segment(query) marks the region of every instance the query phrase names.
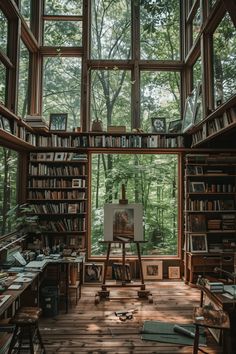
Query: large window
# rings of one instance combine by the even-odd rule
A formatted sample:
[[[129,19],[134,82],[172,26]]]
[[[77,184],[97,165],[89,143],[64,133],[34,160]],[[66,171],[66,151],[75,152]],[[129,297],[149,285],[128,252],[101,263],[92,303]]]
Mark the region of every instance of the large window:
[[[142,203],[144,211],[144,216],[143,220],[145,240],[147,241],[142,247],[143,255],[150,256],[159,255],[165,255],[176,256],[178,252],[178,192],[179,188],[178,171],[178,156],[174,154],[93,154],[92,156],[91,225],[91,254],[95,256],[105,255],[106,249],[101,242],[104,236],[103,228],[104,214],[103,208],[105,203],[117,203],[121,196],[121,185],[125,183],[126,189],[126,197],[130,203]],[[135,255],[136,249],[131,246],[129,251]],[[114,249],[115,253],[120,250]]]
[[[81,58],[64,57],[58,56],[56,57],[48,57],[44,58],[43,90],[43,115],[45,119],[49,120],[50,113],[68,113],[67,130],[74,130],[72,129],[80,125],[80,119],[81,75]]]
[[[14,151],[0,146],[0,236],[8,233],[13,230],[14,225],[10,219],[9,215],[9,211],[15,206],[17,202],[16,193],[17,167],[18,154]]]
[[[0,62],[0,103],[5,104],[6,96],[6,73],[7,71],[5,66]]]
[[[20,54],[19,71],[18,92],[18,115],[22,117],[23,118],[28,113],[29,95],[29,52],[21,39],[20,44]]]
[[[0,51],[4,52],[6,55],[7,51],[7,47],[8,31],[8,22],[2,11],[0,9]]]
[[[217,28],[213,35],[213,52],[214,56],[213,60],[214,68],[214,82],[213,89],[214,87],[215,107],[231,97],[236,93],[236,30],[231,20],[230,16],[227,13]]]

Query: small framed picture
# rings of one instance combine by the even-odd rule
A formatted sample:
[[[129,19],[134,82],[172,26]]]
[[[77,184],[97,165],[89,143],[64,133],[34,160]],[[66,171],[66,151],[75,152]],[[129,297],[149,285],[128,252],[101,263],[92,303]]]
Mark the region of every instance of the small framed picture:
[[[69,214],[73,214],[77,213],[77,204],[68,204],[68,212]]]
[[[198,175],[203,174],[203,170],[202,166],[195,166],[195,174]]]
[[[46,153],[38,153],[37,156],[38,154],[37,159],[37,161],[45,161],[45,159]]]
[[[155,133],[165,133],[166,131],[166,122],[165,118],[152,118],[151,120],[152,128],[152,132]]]
[[[191,182],[190,185],[190,192],[194,192],[199,193],[205,192],[205,183],[203,182]]]
[[[171,279],[180,279],[180,267],[178,266],[169,266],[168,269],[168,278]]]
[[[45,161],[53,161],[54,159],[54,153],[52,152],[48,153],[45,153]]]
[[[85,262],[83,271],[84,270],[83,275],[84,273],[84,284],[101,284],[103,279],[103,271],[104,265],[101,263],[86,263]]]
[[[193,232],[199,232],[206,231],[206,218],[204,214],[192,214],[191,213],[189,223],[190,221],[189,229]]]
[[[12,131],[10,123],[8,119],[2,116],[1,118],[2,122],[2,128],[7,132],[12,133]]]
[[[190,234],[190,251],[193,253],[203,253],[208,252],[207,241],[207,239],[206,234]]]
[[[67,120],[68,114],[66,113],[54,113],[50,114],[50,120],[49,129],[52,131],[66,131],[67,125]]]
[[[81,186],[81,180],[79,179],[72,179],[72,188],[80,188]]]
[[[162,279],[163,277],[163,262],[161,261],[143,261],[142,263],[143,275],[145,280],[155,280]]]
[[[175,120],[170,122],[168,128],[168,133],[181,133],[182,131],[182,121],[181,119],[179,120]]]
[[[54,161],[64,161],[65,153],[61,152],[56,152],[54,156]]]

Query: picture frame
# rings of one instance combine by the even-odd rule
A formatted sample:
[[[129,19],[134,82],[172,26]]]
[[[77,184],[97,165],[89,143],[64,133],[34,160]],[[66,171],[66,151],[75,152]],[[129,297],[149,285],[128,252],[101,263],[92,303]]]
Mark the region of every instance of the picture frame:
[[[66,131],[67,127],[67,122],[68,114],[66,113],[51,113],[50,115],[49,126],[49,130],[52,131]]]
[[[168,133],[181,133],[182,131],[182,125],[183,121],[182,119],[178,119],[178,120],[171,121],[169,124],[168,129]]]
[[[77,208],[78,210],[77,204],[71,203],[69,204],[68,205],[68,213],[71,214],[76,214],[77,212]]]
[[[54,159],[54,153],[52,152],[47,152],[49,153],[45,153],[45,161],[53,161]]]
[[[190,223],[189,228],[191,231],[192,232],[201,232],[206,231],[206,216],[203,214],[191,214],[190,217],[189,221]]]
[[[144,280],[159,280],[163,279],[163,261],[143,261],[142,263],[142,267]]]
[[[5,117],[1,116],[2,128],[7,132],[12,134],[12,130],[9,119]]]
[[[37,161],[45,161],[46,153],[38,153],[37,156]]]
[[[207,237],[206,234],[190,234],[190,251],[193,253],[207,253],[208,251],[207,241]]]
[[[65,153],[63,152],[55,152],[54,159],[54,161],[64,161],[65,155]]]
[[[80,188],[81,186],[81,180],[79,179],[72,179],[72,183],[71,187],[74,188]]]
[[[168,278],[171,279],[180,279],[180,267],[178,266],[169,266],[168,269]]]
[[[166,120],[167,119],[163,118],[153,117],[155,118],[151,118],[151,122],[152,130],[153,133],[165,133],[166,131]]]
[[[190,182],[190,192],[198,193],[202,193],[205,192],[205,183],[203,182]]]
[[[196,101],[196,96],[197,88],[194,88],[192,92],[187,96],[185,103],[184,113],[183,120],[182,132],[184,133],[190,129],[194,124],[194,117]]]
[[[122,242],[143,241],[143,208],[142,204],[114,204],[108,203],[104,205],[104,240],[107,241],[118,242]]]
[[[104,264],[102,263],[84,263],[83,268],[83,275],[84,275],[83,279],[83,283],[86,284],[92,284],[90,285],[97,284],[102,284],[104,271]]]

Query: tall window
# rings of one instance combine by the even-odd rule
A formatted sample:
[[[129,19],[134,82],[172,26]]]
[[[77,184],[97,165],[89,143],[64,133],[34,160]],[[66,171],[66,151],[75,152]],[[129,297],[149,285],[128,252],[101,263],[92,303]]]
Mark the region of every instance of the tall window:
[[[0,103],[5,104],[6,98],[6,75],[7,71],[5,66],[0,62]]]
[[[24,118],[26,114],[27,114],[29,101],[29,52],[21,39],[20,44],[20,52],[19,71],[18,92],[18,115]]]
[[[236,30],[231,20],[230,16],[227,13],[217,28],[213,35],[213,52],[214,78],[214,82],[213,89],[214,87],[215,107],[231,97],[236,93]]]
[[[92,255],[105,255],[105,248],[99,241],[103,240],[104,235],[103,228],[104,213],[103,209],[105,203],[117,203],[121,196],[121,185],[126,184],[126,197],[130,203],[142,203],[144,210],[144,216],[143,220],[145,240],[148,241],[142,247],[143,255],[167,255],[176,256],[178,251],[178,188],[179,184],[178,175],[178,156],[174,154],[143,154],[92,154],[92,161],[91,214],[91,251]],[[131,254],[135,254],[136,250],[131,247],[130,250]]]
[[[0,146],[0,235],[7,234],[13,230],[13,225],[12,221],[9,216],[9,210],[15,206],[17,202],[16,191],[17,170],[17,166],[18,154],[14,151]]]
[[[29,27],[31,26],[31,0],[20,0],[20,11],[26,22]]]
[[[68,113],[68,118],[67,127],[69,131],[80,125],[80,119],[81,75],[81,58],[63,57],[59,55],[55,57],[44,57],[43,78],[43,116],[47,119],[49,119],[50,113]]]
[[[5,55],[7,54],[8,32],[8,23],[7,19],[1,10],[0,11],[0,52],[2,52],[4,56]],[[7,69],[3,62],[2,63],[0,59],[0,102],[5,105],[6,97],[6,85]]]

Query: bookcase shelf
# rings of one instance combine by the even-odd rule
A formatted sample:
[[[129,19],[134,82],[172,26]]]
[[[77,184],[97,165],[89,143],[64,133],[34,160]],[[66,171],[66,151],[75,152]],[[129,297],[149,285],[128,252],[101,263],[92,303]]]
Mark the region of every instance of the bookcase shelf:
[[[55,151],[48,149],[44,151],[31,152],[29,156],[27,196],[27,201],[30,205],[32,209],[31,215],[37,216],[40,224],[43,228],[43,239],[50,248],[61,243],[69,247],[84,250],[87,226],[87,171],[88,161],[87,154],[83,153],[78,153],[78,150],[69,151],[65,150]]]
[[[184,211],[185,233],[184,259],[185,269],[185,281],[191,283],[196,281],[198,274],[213,273],[214,267],[211,265],[219,266],[221,261],[228,252],[233,254],[236,250],[236,238],[235,234],[236,228],[236,155],[232,153],[206,154],[187,154],[185,164],[185,207]],[[234,271],[234,257],[231,257],[229,262],[224,261],[221,265],[229,271]],[[217,262],[212,262],[213,256],[217,256]]]

